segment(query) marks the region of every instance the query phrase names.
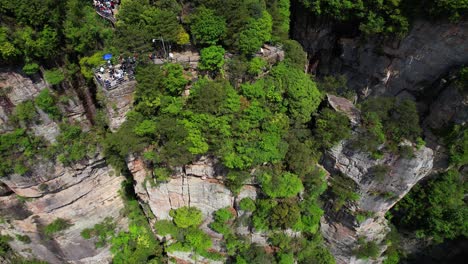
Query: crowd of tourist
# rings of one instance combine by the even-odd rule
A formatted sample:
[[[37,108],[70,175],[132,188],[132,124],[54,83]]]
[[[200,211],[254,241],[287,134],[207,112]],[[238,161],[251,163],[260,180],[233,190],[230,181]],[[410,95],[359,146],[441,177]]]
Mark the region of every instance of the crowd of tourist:
[[[106,64],[99,67],[96,71],[96,77],[99,82],[107,89],[112,89],[123,82],[130,80],[134,78],[134,69],[136,66],[137,57],[134,55],[133,57],[129,57],[125,58],[121,56],[119,58],[119,65],[113,65],[109,59]]]
[[[116,6],[120,4],[120,0],[93,0],[94,7],[95,7],[97,12],[107,17],[113,17],[114,15],[114,10],[116,7]]]

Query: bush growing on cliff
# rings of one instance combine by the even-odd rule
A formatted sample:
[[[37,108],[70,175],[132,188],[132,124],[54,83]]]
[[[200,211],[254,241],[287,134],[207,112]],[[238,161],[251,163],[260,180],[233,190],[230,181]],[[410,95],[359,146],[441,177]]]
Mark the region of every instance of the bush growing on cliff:
[[[185,206],[177,209],[172,209],[169,213],[172,218],[173,216],[174,222],[178,227],[183,228],[196,227],[200,225],[202,223],[203,219],[202,213],[198,208]]]
[[[62,218],[57,218],[52,222],[44,227],[43,231],[45,235],[50,236],[51,236],[59,232],[67,229],[73,225],[70,221]]]
[[[347,116],[341,113],[325,108],[320,113],[316,121],[315,136],[317,140],[322,146],[325,149],[331,148],[340,141],[349,137],[351,133],[350,132],[351,130],[349,120]]]
[[[35,99],[35,104],[45,112],[53,119],[58,119],[62,116],[61,115],[60,111],[56,104],[57,103],[55,99],[48,89],[43,89]]]

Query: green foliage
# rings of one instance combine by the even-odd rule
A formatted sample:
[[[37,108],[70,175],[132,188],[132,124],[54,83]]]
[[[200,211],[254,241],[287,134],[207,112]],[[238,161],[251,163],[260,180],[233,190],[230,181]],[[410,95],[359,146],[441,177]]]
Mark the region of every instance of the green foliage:
[[[254,76],[256,76],[262,73],[265,69],[267,65],[267,62],[263,59],[259,57],[255,57],[250,60],[247,71],[248,73]]]
[[[138,0],[134,1],[122,1],[117,16],[118,20],[116,24],[116,29],[113,43],[120,51],[129,52],[146,52],[153,49],[152,44],[152,39],[158,39],[163,38],[165,42],[181,43],[181,35],[185,32],[179,23],[174,8],[159,7],[152,5],[146,0]]]
[[[198,208],[185,206],[177,209],[172,209],[169,214],[173,219],[177,227],[183,228],[196,227],[200,225],[202,223],[203,219],[202,213]]]
[[[33,101],[29,100],[28,100],[17,105],[14,110],[13,115],[11,119],[17,121],[29,122],[34,120],[37,115],[37,114]]]
[[[61,83],[65,78],[63,71],[60,69],[53,69],[51,70],[46,70],[44,74],[44,77],[47,82],[52,85],[57,85]]]
[[[390,1],[386,2],[376,1],[348,1],[350,0],[340,1],[312,0],[301,0],[315,15],[322,16],[328,16],[338,21],[359,21],[359,29],[366,34],[375,34],[379,33],[392,34],[403,34],[407,32],[409,24],[406,16],[402,15],[402,6],[401,1]]]
[[[269,0],[271,1],[266,1],[267,7],[268,12],[271,14],[273,23],[272,26],[272,40],[284,40],[288,38],[288,36],[290,25],[290,0]]]
[[[106,53],[102,52],[97,52],[93,54],[93,55],[80,58],[79,62],[81,74],[87,79],[90,80],[94,77],[94,73],[93,69],[104,63],[103,56]]]
[[[0,235],[0,256],[6,256],[7,253],[11,251],[11,248],[9,244],[7,243],[13,240],[13,238],[7,235]]]
[[[22,68],[24,72],[28,75],[32,75],[38,72],[39,70],[39,65],[36,63],[26,63]]]
[[[191,247],[194,252],[200,253],[205,251],[212,246],[212,242],[209,236],[202,231],[198,229],[192,228],[191,227],[185,237],[185,242],[187,246]]]
[[[367,258],[375,259],[379,256],[380,250],[378,244],[373,241],[365,241],[364,239],[360,238],[358,241],[359,247],[355,250],[354,254],[360,259],[369,259]]]
[[[430,181],[425,185],[421,186],[417,186],[397,204],[396,209],[398,213],[392,220],[397,224],[411,230],[416,231],[423,236],[432,237],[435,243],[440,243],[447,239],[452,239],[462,235],[467,237],[468,233],[468,227],[466,224],[468,212],[464,195],[466,191],[466,185],[460,177],[460,175],[457,171],[451,170]]]
[[[105,246],[110,239],[115,235],[116,224],[111,217],[106,217],[103,221],[97,224],[95,224],[93,228],[87,228],[83,230],[82,229],[81,235],[83,238],[88,239],[94,237],[98,240],[95,243],[96,248],[99,248]]]
[[[223,66],[225,62],[224,58],[225,50],[220,46],[211,46],[206,48],[205,48],[200,51],[200,61],[198,67],[200,70],[215,71],[220,70]]]
[[[68,0],[66,4],[66,19],[64,23],[64,32],[67,43],[67,48],[81,54],[87,54],[91,51],[99,48],[102,42],[110,38],[112,31],[108,24],[101,18],[97,15],[94,9],[91,5],[91,2],[84,3],[79,0]]]
[[[271,15],[267,11],[263,11],[258,19],[251,18],[245,28],[240,32],[239,39],[239,50],[243,53],[249,55],[259,51],[259,50],[263,44],[271,39],[271,35],[273,23]]]
[[[220,16],[215,15],[214,11],[201,6],[196,11],[193,15],[190,20],[191,24],[191,32],[196,43],[212,45],[216,45],[218,41],[225,37],[226,31],[226,22],[224,18]]]
[[[340,175],[334,175],[331,181],[331,191],[335,197],[334,204],[334,208],[336,212],[341,209],[343,205],[345,205],[349,201],[355,201],[359,200],[360,196],[355,192],[356,187],[356,183],[351,179],[347,177]]]
[[[450,155],[449,157],[450,161],[450,164],[458,168],[468,164],[468,126],[455,125],[452,130],[447,137],[446,142],[448,146]]]
[[[218,222],[226,222],[233,218],[234,217],[233,213],[229,207],[225,207],[227,208],[222,208],[214,212],[214,220]]]
[[[30,244],[31,242],[31,240],[29,236],[25,235],[17,235],[19,234],[15,235],[17,240],[23,242],[21,243]],[[1,256],[1,252],[0,254]]]
[[[276,206],[272,208],[270,216],[270,222],[271,227],[285,229],[294,227],[300,220],[301,211],[298,205],[298,201],[295,199],[288,199],[279,202]]]
[[[183,68],[180,64],[170,63],[166,63],[162,68],[164,77],[166,77],[162,80],[162,84],[164,87],[169,93],[169,94],[173,96],[177,96],[181,94],[185,87],[188,82],[188,80],[184,77]]]
[[[0,57],[4,60],[8,60],[12,59],[20,53],[20,52],[15,46],[12,42],[12,35],[8,28],[4,26],[0,27]]]
[[[114,237],[111,240],[111,252],[113,255],[113,263],[120,264],[142,263],[146,263],[151,259],[160,260],[162,253],[162,248],[160,247],[159,242],[151,231],[146,218],[139,206],[138,201],[134,200],[127,200],[125,206],[125,212],[130,221],[128,232],[121,231]]]
[[[36,155],[38,155],[44,146],[40,139],[26,133],[26,129],[17,129],[12,132],[0,134],[0,177],[6,176],[12,173],[16,173],[23,175],[27,173]]]
[[[315,112],[321,101],[321,95],[316,86],[315,82],[313,82],[307,74],[298,69],[288,67],[287,64],[281,63],[271,71],[276,85],[281,90],[285,91],[285,102],[288,106],[289,117],[296,122],[305,123],[310,121],[312,113]]]
[[[315,132],[317,140],[321,146],[325,149],[331,148],[341,140],[349,138],[351,129],[349,120],[347,116],[341,113],[332,110],[325,107],[320,113],[320,114],[317,118]]]
[[[246,211],[252,212],[255,211],[256,208],[255,203],[251,198],[247,197],[242,199],[241,200],[239,204],[240,209]]]
[[[391,169],[388,165],[378,164],[380,165],[376,165],[369,169],[370,170],[370,174],[379,182],[382,182],[390,171]]]
[[[43,231],[45,235],[50,236],[67,229],[73,225],[70,221],[62,218],[57,218],[52,222],[44,227]]]
[[[271,209],[275,207],[278,203],[274,200],[264,199],[258,199],[256,202],[256,208],[257,208],[254,212],[252,218],[252,223],[254,228],[258,230],[268,230],[270,225],[270,221]]]
[[[88,133],[82,133],[80,126],[62,124],[60,126],[61,134],[57,138],[57,148],[59,153],[58,160],[65,165],[69,165],[75,162],[82,160],[89,154],[94,153],[96,149],[96,145],[95,138]]]
[[[294,67],[302,71],[304,71],[305,67],[308,62],[307,59],[307,55],[303,48],[297,41],[293,40],[286,40],[284,41],[283,42],[283,48],[285,52],[285,60],[284,60],[287,65]]]
[[[164,236],[166,235],[170,235],[173,237],[177,237],[180,231],[178,227],[171,221],[167,220],[160,220],[156,222],[154,228],[155,226],[156,232],[160,235]]]
[[[139,136],[149,136],[155,134],[156,130],[156,124],[154,121],[150,120],[143,120],[142,122],[137,125],[134,129],[134,133]]]
[[[269,197],[276,198],[287,198],[295,196],[304,189],[302,182],[297,175],[289,172],[285,172],[277,175],[276,173],[271,174],[267,173],[263,173],[259,178],[260,184],[261,182],[262,189]]]
[[[50,89],[43,89],[35,99],[35,104],[45,112],[52,118],[54,119],[58,119],[62,116],[61,115],[60,111],[56,104],[56,100],[55,99],[49,90]]]

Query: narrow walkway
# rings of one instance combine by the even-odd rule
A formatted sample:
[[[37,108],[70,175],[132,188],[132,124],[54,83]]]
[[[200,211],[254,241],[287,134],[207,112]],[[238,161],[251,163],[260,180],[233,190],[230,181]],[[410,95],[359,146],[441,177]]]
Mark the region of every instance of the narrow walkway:
[[[93,4],[95,8],[97,14],[103,18],[109,21],[114,25],[116,21],[115,14],[117,13],[118,9],[118,5],[120,4],[120,0],[93,0]]]

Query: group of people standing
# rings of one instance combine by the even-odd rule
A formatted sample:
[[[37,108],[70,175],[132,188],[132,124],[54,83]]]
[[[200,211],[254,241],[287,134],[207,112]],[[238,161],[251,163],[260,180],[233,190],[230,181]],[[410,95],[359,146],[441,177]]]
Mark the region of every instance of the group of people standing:
[[[114,16],[114,11],[113,11],[116,7],[116,6],[120,4],[120,0],[93,0],[93,4],[96,9],[96,11],[100,13],[105,16],[112,17]]]

